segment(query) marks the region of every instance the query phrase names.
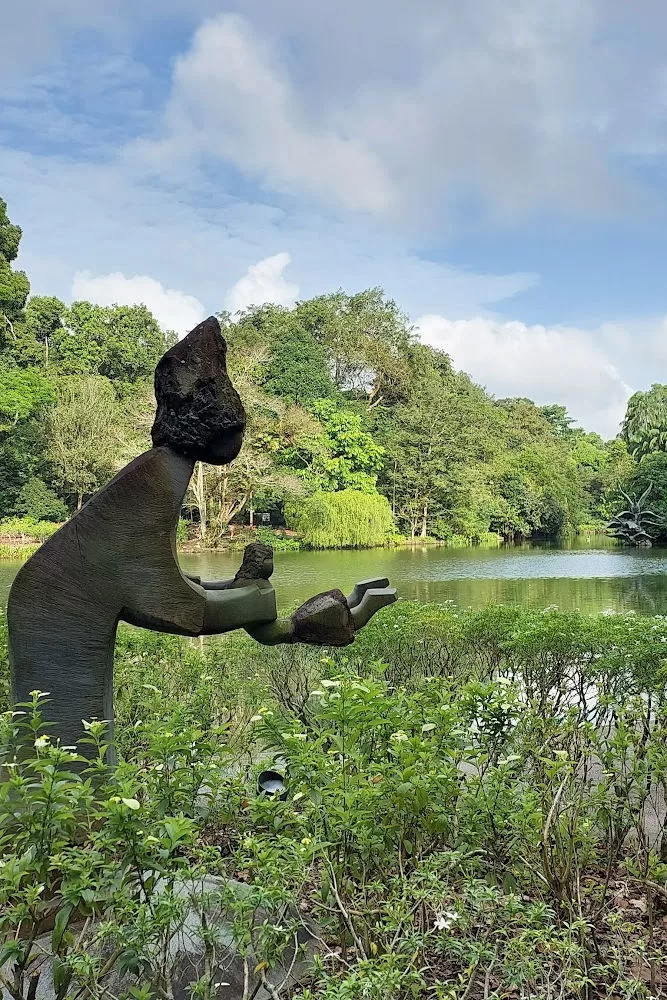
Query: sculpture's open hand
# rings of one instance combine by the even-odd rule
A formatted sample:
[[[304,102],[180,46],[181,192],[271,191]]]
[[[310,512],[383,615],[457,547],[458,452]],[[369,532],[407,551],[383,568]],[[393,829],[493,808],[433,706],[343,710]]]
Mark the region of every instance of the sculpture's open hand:
[[[347,600],[340,590],[333,590],[310,599],[293,614],[291,619],[295,641],[318,645],[344,646],[353,642],[356,631],[367,623],[375,612],[396,601],[396,590],[387,586],[389,581],[385,578],[380,578],[357,583]]]
[[[361,599],[355,606],[350,605],[351,613],[356,629],[362,628],[378,610],[395,602],[397,598],[396,589],[385,585],[389,581],[378,581],[384,585],[378,587],[367,586]],[[357,584],[355,591],[361,585]]]
[[[389,587],[389,581],[387,577],[377,578],[362,581],[356,583],[352,591],[346,598],[349,608],[352,609],[359,605],[368,591],[372,589],[385,589]]]

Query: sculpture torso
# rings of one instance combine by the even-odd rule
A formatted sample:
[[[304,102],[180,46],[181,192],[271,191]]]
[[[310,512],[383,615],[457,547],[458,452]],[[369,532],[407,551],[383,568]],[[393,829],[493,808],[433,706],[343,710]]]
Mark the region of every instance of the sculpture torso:
[[[52,691],[50,708],[59,724],[59,736],[68,744],[80,738],[82,718],[113,718],[112,685],[113,648],[117,623],[121,619],[161,630],[196,636],[202,630],[206,601],[203,591],[184,577],[178,564],[174,542],[181,505],[194,463],[166,448],[154,448],[135,459],[38,550],[19,572],[10,593],[8,615],[13,683],[12,701],[26,701],[33,689]],[[70,719],[63,730],[62,715],[70,701],[76,702],[78,719]]]

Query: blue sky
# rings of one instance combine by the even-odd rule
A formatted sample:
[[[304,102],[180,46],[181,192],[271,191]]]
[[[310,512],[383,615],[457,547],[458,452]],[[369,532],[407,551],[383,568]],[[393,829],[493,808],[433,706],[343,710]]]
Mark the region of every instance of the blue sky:
[[[266,301],[285,303],[341,287],[351,291],[379,283],[406,310],[426,341],[450,351],[455,363],[497,395],[526,395],[541,403],[563,401],[582,425],[613,436],[630,392],[667,379],[667,297],[665,290],[667,199],[667,8],[656,0],[630,5],[620,0],[419,0],[340,0],[334,5],[302,0],[132,0],[37,0],[3,12],[3,59],[0,65],[0,194],[24,232],[21,259],[36,292],[108,302],[146,301],[164,325],[184,332],[204,314]]]

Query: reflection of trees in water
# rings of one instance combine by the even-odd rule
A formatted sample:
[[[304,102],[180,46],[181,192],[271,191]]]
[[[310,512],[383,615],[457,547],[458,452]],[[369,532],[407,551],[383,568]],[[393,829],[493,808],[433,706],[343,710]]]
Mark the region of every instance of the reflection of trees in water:
[[[592,613],[610,609],[620,612],[632,610],[646,614],[667,613],[667,576],[655,575],[643,575],[631,577],[593,578],[535,578],[513,579],[463,578],[439,581],[410,581],[403,593],[404,597],[415,600],[440,602],[450,600],[460,607],[471,606],[477,608],[493,604],[522,605],[536,607],[556,606],[564,610],[579,610]]]
[[[641,576],[622,578],[623,584],[623,603],[628,607],[639,612],[649,614],[662,614],[667,607],[667,577],[655,575],[656,576]]]

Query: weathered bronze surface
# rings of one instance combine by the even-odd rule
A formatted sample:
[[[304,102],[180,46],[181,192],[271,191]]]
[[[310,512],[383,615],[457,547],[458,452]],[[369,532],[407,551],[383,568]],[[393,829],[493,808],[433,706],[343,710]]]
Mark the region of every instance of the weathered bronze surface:
[[[131,462],[37,551],[18,573],[10,593],[8,611],[12,702],[28,701],[31,690],[50,692],[45,717],[54,724],[52,735],[64,744],[76,744],[82,732],[82,720],[107,719],[113,739],[113,658],[116,629],[120,620],[145,628],[189,636],[222,633],[243,627],[261,643],[302,642],[319,645],[347,645],[375,611],[397,599],[386,578],[359,583],[347,600],[337,589],[310,599],[289,620],[277,621],[275,594],[270,579],[273,567],[271,547],[255,544],[247,548],[242,566],[234,580],[205,582],[182,573],[176,553],[176,532],[183,499],[197,460],[222,465],[236,458],[243,441],[246,414],[226,372],[226,345],[216,318],[211,317],[165,354],[157,366],[155,378],[157,413],[152,433],[154,447]]]

